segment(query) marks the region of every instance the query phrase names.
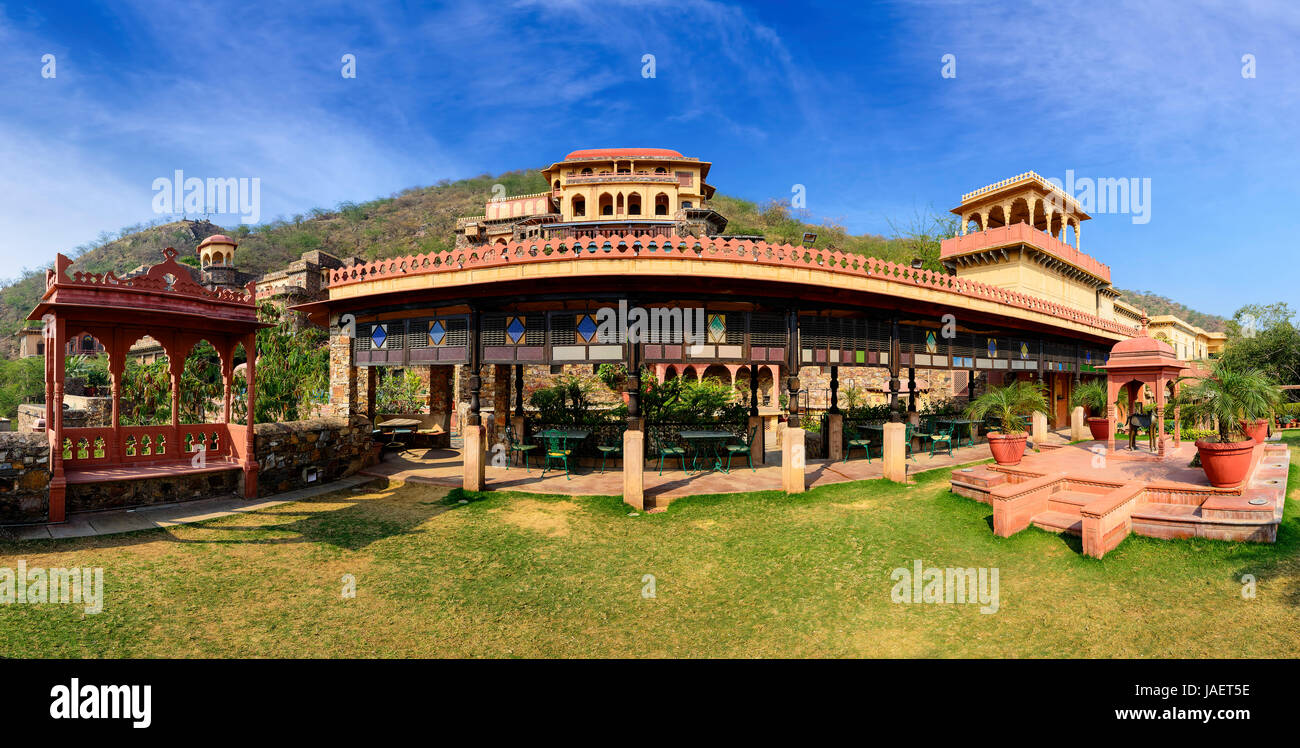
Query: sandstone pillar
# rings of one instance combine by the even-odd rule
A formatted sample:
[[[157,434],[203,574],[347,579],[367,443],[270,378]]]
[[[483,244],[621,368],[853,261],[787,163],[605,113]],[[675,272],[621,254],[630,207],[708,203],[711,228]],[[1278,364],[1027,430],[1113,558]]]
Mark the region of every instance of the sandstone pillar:
[[[1048,430],[1047,421],[1047,415],[1041,412],[1034,412],[1032,415],[1032,438],[1035,449],[1040,449],[1045,442]]]
[[[906,425],[900,422],[892,422],[884,425],[883,430],[883,477],[888,480],[899,482],[907,482],[907,469],[905,443]]]
[[[1086,425],[1086,415],[1083,406],[1076,406],[1071,412],[1071,433],[1070,440],[1073,442],[1081,441],[1089,438],[1089,431]]]
[[[639,511],[644,510],[644,470],[645,464],[644,441],[644,421],[638,418],[629,418],[627,427],[623,435],[623,501]]]
[[[806,490],[805,477],[805,431],[801,428],[787,426],[782,435],[782,462],[781,467],[783,488],[788,494],[801,493]]]

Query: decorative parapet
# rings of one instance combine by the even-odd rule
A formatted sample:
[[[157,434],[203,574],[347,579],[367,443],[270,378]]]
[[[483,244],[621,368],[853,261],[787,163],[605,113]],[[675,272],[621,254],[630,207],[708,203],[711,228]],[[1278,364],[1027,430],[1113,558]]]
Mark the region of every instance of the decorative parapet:
[[[1025,181],[1031,182],[1050,192],[1057,194],[1076,211],[1081,209],[1077,201],[1050,181],[1033,171],[1028,171],[1015,176],[998,181],[962,195],[961,201],[963,205],[980,196],[992,193],[1012,185]]]
[[[489,246],[479,245],[446,251],[380,260],[330,271],[331,289],[378,279],[450,272],[527,263],[578,262],[640,258],[688,259],[822,270],[847,276],[867,277],[907,286],[937,290],[963,297],[995,302],[1013,309],[1033,311],[1129,338],[1138,332],[1134,327],[1107,320],[1055,302],[979,282],[855,254],[783,244],[716,238],[672,235],[640,236],[629,234],[588,238],[516,241]]]
[[[130,289],[136,291],[193,297],[212,301],[255,306],[256,294],[256,281],[249,281],[244,292],[231,291],[223,288],[210,290],[194,281],[188,269],[176,262],[177,251],[170,246],[163,250],[164,261],[152,266],[143,274],[120,278],[111,271],[104,273],[68,272],[74,261],[61,254],[57,255],[54,269],[46,270],[46,295],[56,288],[78,288],[112,290]]]

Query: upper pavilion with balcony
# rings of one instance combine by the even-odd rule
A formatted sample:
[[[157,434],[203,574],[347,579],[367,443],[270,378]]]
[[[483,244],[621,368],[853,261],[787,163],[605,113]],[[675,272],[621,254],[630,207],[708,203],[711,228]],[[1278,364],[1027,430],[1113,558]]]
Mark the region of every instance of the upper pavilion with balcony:
[[[712,163],[661,148],[607,148],[576,150],[541,171],[551,189],[547,193],[491,199],[486,205],[484,215],[459,219],[457,227],[457,247],[478,243],[501,243],[538,236],[565,238],[593,236],[604,233],[717,236],[728,222],[708,204],[716,189],[705,182]]]
[[[1113,301],[1120,295],[1112,288],[1110,268],[1080,250],[1081,222],[1091,219],[1073,198],[1037,173],[1027,172],[964,194],[960,205],[950,211],[961,218],[959,235],[941,242],[940,260],[952,273],[992,285],[1050,299],[1109,320],[1115,319]]]

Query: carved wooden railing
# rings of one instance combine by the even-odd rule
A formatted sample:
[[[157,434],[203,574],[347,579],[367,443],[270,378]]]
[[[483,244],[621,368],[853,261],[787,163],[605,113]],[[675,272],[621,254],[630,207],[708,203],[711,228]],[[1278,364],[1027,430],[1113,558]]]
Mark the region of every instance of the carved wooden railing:
[[[855,254],[783,244],[672,235],[641,236],[629,234],[588,238],[516,241],[380,260],[330,271],[331,289],[378,279],[498,267],[524,263],[569,262],[592,262],[604,259],[664,258],[743,263],[821,270],[847,276],[866,277],[906,286],[935,290],[973,299],[991,301],[1015,309],[1034,311],[1115,334],[1130,336],[1137,334],[1136,328],[1092,315],[1077,309],[1036,297],[970,280]]]
[[[208,424],[182,424],[177,429],[169,424],[148,426],[123,426],[116,435],[112,427],[63,428],[61,450],[65,467],[117,467],[134,464],[189,461],[201,447],[207,450],[206,460],[225,459],[232,455],[232,437],[226,423],[212,423]],[[116,438],[116,460],[111,446]]]

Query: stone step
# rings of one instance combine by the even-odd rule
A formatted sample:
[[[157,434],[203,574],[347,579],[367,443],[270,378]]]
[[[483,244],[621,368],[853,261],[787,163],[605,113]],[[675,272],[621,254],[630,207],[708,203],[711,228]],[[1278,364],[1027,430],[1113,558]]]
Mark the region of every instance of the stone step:
[[[1082,518],[1077,514],[1071,514],[1059,511],[1047,511],[1034,516],[1031,521],[1033,525],[1050,532],[1064,532],[1078,535],[1082,535]]]
[[[1097,495],[1074,491],[1062,491],[1049,495],[1048,500],[1049,510],[1080,517],[1080,508],[1101,498]]]
[[[1168,520],[1184,521],[1201,516],[1200,507],[1195,505],[1155,502],[1140,503],[1133,508],[1131,516],[1135,519]]]

